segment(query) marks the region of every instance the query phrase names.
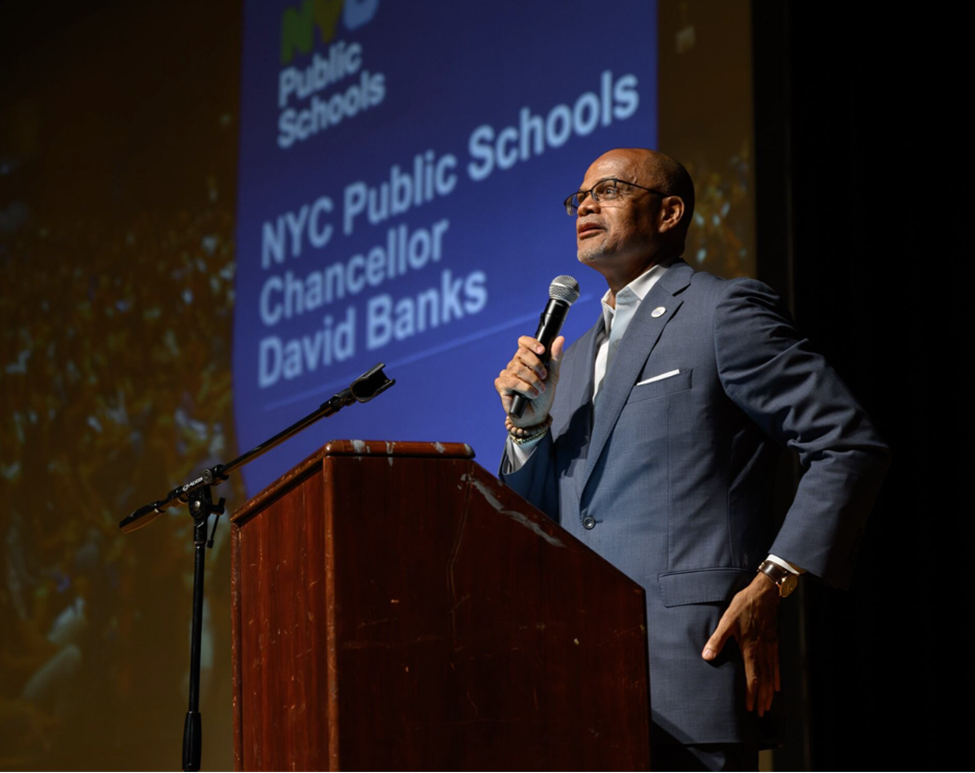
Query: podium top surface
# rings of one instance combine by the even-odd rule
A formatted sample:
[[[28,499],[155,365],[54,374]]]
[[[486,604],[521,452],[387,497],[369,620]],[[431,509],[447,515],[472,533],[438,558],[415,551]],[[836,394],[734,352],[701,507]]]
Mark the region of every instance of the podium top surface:
[[[283,487],[290,482],[304,475],[320,465],[325,457],[348,456],[355,456],[411,458],[440,458],[473,459],[475,454],[472,448],[466,443],[451,443],[411,441],[341,439],[330,441],[266,487],[237,509],[232,515],[231,522],[235,523],[246,518]]]
[[[451,443],[412,441],[341,440],[334,440],[327,443],[324,447],[314,454],[309,459],[321,458],[327,456],[363,455],[409,457],[447,457],[472,459],[475,455],[473,450],[467,443]]]

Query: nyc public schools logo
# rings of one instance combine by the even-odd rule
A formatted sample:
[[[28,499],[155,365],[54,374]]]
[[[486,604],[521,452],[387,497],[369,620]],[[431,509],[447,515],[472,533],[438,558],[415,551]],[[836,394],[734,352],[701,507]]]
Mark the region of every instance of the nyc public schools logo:
[[[303,54],[309,54],[314,46],[314,33],[316,26],[320,33],[321,44],[327,44],[334,39],[338,20],[342,15],[344,26],[351,31],[357,29],[372,20],[378,8],[379,0],[304,0],[299,8],[289,7],[284,10],[281,19],[281,65],[288,65],[293,60],[296,50]]]
[[[335,41],[340,18],[346,30],[351,32],[370,22],[378,10],[379,0],[304,0],[299,7],[286,7],[281,18],[281,38],[280,57],[283,67],[278,77],[278,147],[285,149],[310,138],[322,131],[381,103],[385,96],[385,74],[372,72],[363,68],[364,52],[360,42]],[[360,76],[342,92],[337,91],[326,98],[323,93],[332,86],[354,75]],[[303,59],[312,53],[312,61],[301,67],[291,64],[298,55]],[[326,46],[327,50],[323,55],[320,49]]]

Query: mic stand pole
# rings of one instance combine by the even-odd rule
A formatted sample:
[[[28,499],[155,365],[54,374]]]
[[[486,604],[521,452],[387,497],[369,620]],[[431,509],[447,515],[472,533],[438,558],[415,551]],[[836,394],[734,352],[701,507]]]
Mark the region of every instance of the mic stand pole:
[[[198,478],[170,492],[166,499],[150,503],[133,512],[118,524],[124,534],[144,527],[170,507],[186,503],[193,521],[194,569],[189,690],[189,706],[184,722],[182,765],[183,771],[200,771],[202,751],[202,718],[199,710],[201,649],[206,548],[212,548],[218,519],[225,511],[225,498],[213,503],[212,487],[227,479],[229,474],[257,458],[320,419],[332,415],[347,405],[357,402],[367,402],[396,383],[381,371],[386,365],[379,363],[310,414],[266,441],[225,465],[219,464],[205,470]],[[207,534],[210,514],[217,515],[208,539]]]
[[[184,723],[182,757],[182,770],[187,771],[200,771],[202,748],[202,723],[199,708],[201,647],[204,595],[204,585],[206,548],[212,548],[218,519],[224,512],[225,498],[220,498],[218,505],[213,503],[210,484],[201,487],[194,495],[188,504],[190,514],[194,521],[193,538],[195,549],[189,693],[189,705]],[[217,514],[209,540],[206,533],[210,513]]]

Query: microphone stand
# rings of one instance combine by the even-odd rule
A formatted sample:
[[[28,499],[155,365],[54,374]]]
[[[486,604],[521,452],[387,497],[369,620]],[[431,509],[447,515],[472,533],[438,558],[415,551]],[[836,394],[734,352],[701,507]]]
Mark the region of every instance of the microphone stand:
[[[130,533],[148,525],[170,507],[186,504],[193,522],[194,568],[189,687],[189,706],[184,723],[182,755],[182,770],[199,772],[202,752],[202,723],[199,708],[201,648],[206,548],[212,548],[219,517],[225,512],[225,499],[221,497],[217,503],[213,502],[212,487],[228,479],[230,474],[267,452],[320,419],[335,414],[345,406],[369,401],[395,384],[383,373],[384,363],[379,363],[314,411],[264,442],[227,464],[218,464],[205,470],[194,480],[173,490],[162,500],[152,502],[133,512],[118,524],[123,533]],[[217,515],[208,539],[207,524],[211,514]]]

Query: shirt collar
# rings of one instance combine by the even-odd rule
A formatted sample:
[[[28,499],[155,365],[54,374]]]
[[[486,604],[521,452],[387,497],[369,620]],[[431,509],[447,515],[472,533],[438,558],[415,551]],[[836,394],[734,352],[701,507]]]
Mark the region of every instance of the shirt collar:
[[[638,306],[654,285],[666,271],[668,267],[656,264],[625,286],[616,296],[617,303],[633,302]],[[612,322],[615,317],[615,309],[608,304],[610,292],[608,289],[601,300],[604,326],[604,331],[609,331],[612,327]]]

